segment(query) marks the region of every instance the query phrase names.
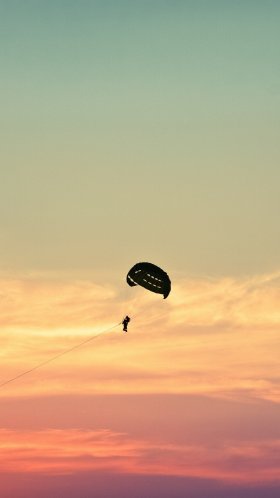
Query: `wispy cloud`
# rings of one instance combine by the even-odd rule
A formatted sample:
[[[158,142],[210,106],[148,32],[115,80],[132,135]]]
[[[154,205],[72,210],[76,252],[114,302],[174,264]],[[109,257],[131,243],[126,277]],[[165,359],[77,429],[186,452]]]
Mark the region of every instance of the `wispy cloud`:
[[[92,326],[104,322],[104,311],[108,305],[114,306],[116,299],[116,292],[111,285],[98,285],[93,282],[85,281],[48,278],[46,276],[15,279],[1,279],[0,301],[1,305],[0,327],[10,327],[49,329],[64,327],[68,328]]]
[[[196,393],[228,398],[240,398],[244,395],[279,402],[280,398],[279,377],[280,329],[280,288],[279,273],[243,279],[192,279],[174,282],[171,296],[166,301],[139,288],[131,289],[126,302],[113,286],[101,286],[89,281],[74,281],[40,278],[10,280],[5,278],[1,283],[2,328],[1,337],[1,377],[3,381],[103,331],[122,318],[121,313],[132,313],[133,317],[128,335],[123,335],[120,327],[79,350],[65,356],[32,376],[26,378],[12,388],[13,395],[22,395],[53,392],[67,393]],[[45,380],[43,388],[41,381],[43,375]]]

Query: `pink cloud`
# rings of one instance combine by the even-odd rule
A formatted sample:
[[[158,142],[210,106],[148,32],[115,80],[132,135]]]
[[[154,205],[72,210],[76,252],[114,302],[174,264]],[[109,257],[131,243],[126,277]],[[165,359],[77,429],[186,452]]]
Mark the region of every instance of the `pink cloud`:
[[[75,429],[69,430],[19,431],[2,430],[0,432],[0,447],[1,473],[31,473],[64,474],[88,471],[104,471],[130,474],[169,475],[185,477],[194,477],[216,479],[223,481],[242,482],[252,483],[259,482],[279,481],[280,477],[279,469],[280,463],[279,457],[280,445],[280,440],[240,442],[238,446],[229,441],[225,444],[217,444],[213,446],[206,443],[194,444],[172,444],[162,440],[131,439],[128,435],[107,430],[89,431]]]

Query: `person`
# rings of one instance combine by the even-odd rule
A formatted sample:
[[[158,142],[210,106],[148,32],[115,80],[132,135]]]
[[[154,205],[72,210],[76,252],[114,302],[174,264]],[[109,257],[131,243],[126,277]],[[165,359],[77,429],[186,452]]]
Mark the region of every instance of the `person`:
[[[123,331],[126,332],[127,332],[127,328],[128,324],[130,321],[131,320],[129,316],[128,315],[123,319],[122,323],[123,327]]]

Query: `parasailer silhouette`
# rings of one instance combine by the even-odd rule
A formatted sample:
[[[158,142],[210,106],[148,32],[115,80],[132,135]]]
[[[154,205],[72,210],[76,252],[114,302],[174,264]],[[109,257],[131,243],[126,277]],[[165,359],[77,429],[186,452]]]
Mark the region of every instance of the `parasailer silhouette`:
[[[123,327],[123,331],[126,332],[127,332],[128,323],[129,323],[131,319],[128,315],[123,319],[122,323]]]

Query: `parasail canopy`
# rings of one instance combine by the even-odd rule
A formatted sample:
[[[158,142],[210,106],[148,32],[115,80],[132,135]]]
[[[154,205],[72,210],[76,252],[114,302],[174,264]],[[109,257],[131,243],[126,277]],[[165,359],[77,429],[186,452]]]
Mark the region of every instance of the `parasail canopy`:
[[[133,266],[130,270],[127,275],[127,281],[128,285],[133,286],[139,285],[155,293],[163,294],[164,299],[168,297],[171,289],[171,282],[169,277],[167,273],[163,270],[157,266],[151,263],[145,262],[139,262]]]

